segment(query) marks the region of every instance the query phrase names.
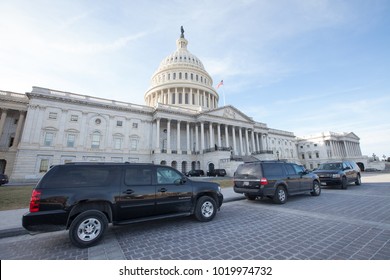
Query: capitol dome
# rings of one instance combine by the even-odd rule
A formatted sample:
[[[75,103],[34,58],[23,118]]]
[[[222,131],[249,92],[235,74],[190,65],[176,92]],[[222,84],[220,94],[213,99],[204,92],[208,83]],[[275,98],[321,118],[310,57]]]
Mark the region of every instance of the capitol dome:
[[[159,103],[201,110],[206,109],[213,109],[218,107],[218,103],[219,97],[216,91],[213,87],[213,81],[210,75],[208,74],[199,58],[198,58],[187,50],[188,41],[184,37],[184,31],[182,27],[182,32],[180,38],[176,41],[177,49],[171,54],[162,60],[157,70],[153,75],[151,79],[151,85],[144,97],[146,105],[154,107]]]

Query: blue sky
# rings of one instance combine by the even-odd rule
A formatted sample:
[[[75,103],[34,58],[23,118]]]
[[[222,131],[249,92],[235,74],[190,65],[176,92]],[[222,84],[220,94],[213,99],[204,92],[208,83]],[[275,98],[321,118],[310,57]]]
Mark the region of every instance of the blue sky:
[[[150,79],[160,62],[177,48],[175,43],[180,34],[180,25],[184,26],[189,51],[201,59],[206,69],[212,77],[215,85],[224,79],[224,86],[219,88],[219,93],[225,96],[226,104],[234,106],[257,121],[266,123],[269,127],[293,132],[300,137],[325,131],[342,132],[353,132],[359,136],[363,155],[390,156],[390,2],[386,0],[287,0],[263,1],[259,0],[231,1],[222,0],[178,1],[156,0],[130,1],[104,1],[0,0],[0,89],[22,93],[31,91],[33,85],[144,105],[143,97],[150,84]],[[224,106],[222,95],[219,105]]]

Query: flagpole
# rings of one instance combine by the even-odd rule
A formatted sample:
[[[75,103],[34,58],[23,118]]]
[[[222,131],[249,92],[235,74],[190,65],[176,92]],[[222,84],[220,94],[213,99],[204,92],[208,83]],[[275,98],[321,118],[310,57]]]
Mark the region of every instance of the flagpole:
[[[222,89],[224,104],[224,106],[226,106],[225,95],[225,93],[224,88]]]
[[[225,98],[225,94],[224,89],[222,90],[223,98],[224,106],[226,106]],[[221,80],[221,82],[217,85],[216,89],[218,90],[222,85],[223,87],[223,80]]]

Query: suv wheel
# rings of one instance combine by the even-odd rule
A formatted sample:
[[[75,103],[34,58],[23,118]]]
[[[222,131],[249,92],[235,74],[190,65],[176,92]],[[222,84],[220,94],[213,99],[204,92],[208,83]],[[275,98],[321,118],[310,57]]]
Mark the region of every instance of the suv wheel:
[[[361,185],[361,177],[358,173],[357,175],[357,179],[356,177],[355,185]]]
[[[313,184],[313,188],[311,193],[309,193],[313,196],[319,196],[321,193],[321,189],[320,185],[318,181],[314,181]]]
[[[287,200],[287,193],[285,188],[281,186],[278,186],[276,190],[275,195],[274,194],[273,199],[274,203],[280,204],[284,204]]]
[[[217,208],[215,200],[212,197],[208,196],[203,196],[198,199],[195,209],[195,214],[194,212],[196,219],[197,219],[202,222],[207,222],[212,220],[216,214]]]
[[[93,246],[101,240],[108,225],[108,220],[106,216],[101,212],[97,210],[89,210],[80,214],[75,218],[71,224],[69,231],[69,236],[72,243],[76,246],[82,248]]]
[[[347,179],[348,178],[344,177],[342,179],[341,185],[341,189],[347,189],[347,183],[348,185],[347,180]]]

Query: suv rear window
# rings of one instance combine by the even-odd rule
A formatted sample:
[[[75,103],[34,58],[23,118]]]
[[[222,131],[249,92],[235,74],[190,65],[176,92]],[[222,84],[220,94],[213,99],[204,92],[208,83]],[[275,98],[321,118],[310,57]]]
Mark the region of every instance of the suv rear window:
[[[257,179],[262,177],[261,170],[261,166],[258,164],[241,164],[243,165],[239,165],[236,171],[235,176],[237,178]]]
[[[117,180],[120,176],[120,168],[112,166],[98,166],[67,165],[54,167],[43,178],[40,184],[40,188],[63,188],[86,187],[101,187],[105,186],[110,185]]]

